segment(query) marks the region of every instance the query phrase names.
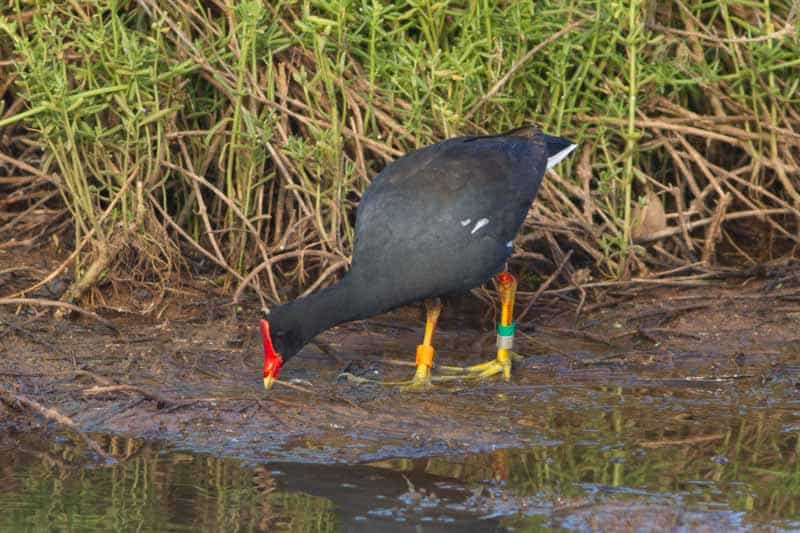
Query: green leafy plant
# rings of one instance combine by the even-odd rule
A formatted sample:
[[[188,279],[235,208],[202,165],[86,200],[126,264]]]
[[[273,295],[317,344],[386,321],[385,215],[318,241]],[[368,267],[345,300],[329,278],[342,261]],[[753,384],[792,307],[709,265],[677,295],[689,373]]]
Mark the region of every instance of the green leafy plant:
[[[24,189],[29,195],[9,196],[3,216],[23,228],[26,212],[46,201],[33,193],[57,187],[74,229],[77,280],[68,296],[74,299],[108,271],[111,280],[165,278],[186,258],[211,262],[237,296],[250,289],[270,302],[329,283],[346,268],[352,242],[355,205],[372,177],[387,163],[410,150],[454,135],[502,131],[530,121],[576,140],[580,149],[546,178],[516,248],[516,261],[533,261],[539,278],[553,271],[567,247],[575,250],[565,274],[587,267],[599,277],[625,279],[702,260],[708,268],[727,263],[754,264],[796,254],[800,216],[800,136],[797,9],[793,2],[643,2],[639,0],[546,2],[430,1],[318,0],[235,3],[101,0],[81,3],[5,3],[1,45],[0,70],[14,81],[0,84],[0,97],[11,106],[0,122],[9,174],[27,164],[41,174],[0,188],[4,192]],[[666,213],[661,227],[642,228],[634,215],[638,197],[656,198]]]

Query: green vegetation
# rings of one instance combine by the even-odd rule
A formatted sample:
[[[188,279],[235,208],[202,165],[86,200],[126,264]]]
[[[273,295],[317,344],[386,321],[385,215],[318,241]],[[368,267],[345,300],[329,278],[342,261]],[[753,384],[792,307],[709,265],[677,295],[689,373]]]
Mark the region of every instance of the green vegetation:
[[[90,2],[31,2],[9,0],[0,8],[0,239],[14,246],[39,244],[52,234],[70,251],[74,282],[64,299],[75,300],[100,281],[148,283],[161,287],[188,264],[199,269],[201,259],[214,265],[213,279],[238,293],[252,289],[269,302],[284,299],[286,287],[310,290],[329,282],[345,268],[353,234],[354,208],[368,180],[388,162],[406,151],[453,135],[500,131],[531,122],[580,142],[576,155],[549,175],[517,245],[517,258],[541,275],[553,270],[568,248],[576,250],[563,275],[574,280],[577,269],[588,268],[597,276],[625,278],[701,262],[706,268],[733,262],[751,265],[796,254],[800,233],[800,46],[796,1],[645,2],[640,0],[542,2],[320,0],[230,3],[97,0]]]

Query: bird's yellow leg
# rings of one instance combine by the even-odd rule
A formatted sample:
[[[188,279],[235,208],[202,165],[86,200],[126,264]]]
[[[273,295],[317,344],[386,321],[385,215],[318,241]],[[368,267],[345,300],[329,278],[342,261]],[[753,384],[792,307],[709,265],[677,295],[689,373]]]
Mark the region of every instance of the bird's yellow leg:
[[[422,344],[418,345],[416,351],[416,369],[414,377],[410,380],[390,382],[373,380],[348,374],[343,374],[348,380],[360,383],[375,383],[385,385],[400,385],[409,390],[415,390],[427,388],[431,385],[431,370],[435,353],[432,343],[433,336],[442,308],[440,298],[425,300],[426,312],[426,325]],[[439,378],[432,378],[438,381]]]
[[[433,336],[441,311],[441,302],[439,298],[425,300],[426,312],[426,325],[422,344],[418,345],[416,351],[416,371],[414,376],[406,388],[410,390],[430,387],[431,381],[431,369],[435,352],[432,343]]]
[[[443,371],[458,374],[466,374],[465,377],[485,378],[502,373],[504,380],[510,380],[512,360],[518,360],[522,358],[512,351],[514,331],[513,314],[517,282],[513,275],[503,272],[497,276],[501,303],[501,319],[498,328],[497,355],[494,360],[464,368],[447,366],[440,367]]]

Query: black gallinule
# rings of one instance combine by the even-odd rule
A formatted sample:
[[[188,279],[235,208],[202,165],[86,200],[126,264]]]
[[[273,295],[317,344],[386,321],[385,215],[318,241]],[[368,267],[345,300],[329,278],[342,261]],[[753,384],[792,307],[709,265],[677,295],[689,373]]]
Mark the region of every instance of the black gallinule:
[[[433,355],[432,338],[441,307],[438,296],[466,291],[484,283],[500,270],[512,252],[513,241],[536,195],[544,173],[568,155],[576,147],[569,140],[547,135],[533,127],[523,127],[499,135],[458,137],[413,151],[390,164],[375,177],[363,196],[357,210],[354,250],[350,269],[338,283],[313,294],[273,308],[260,324],[265,356],[264,367],[264,386],[269,388],[283,364],[319,333],[338,324],[368,317],[420,300],[426,300],[427,320],[423,343],[417,347],[417,370],[411,386],[429,385]],[[511,320],[516,282],[511,274],[503,273],[498,276],[502,307],[496,360],[462,370],[475,376],[487,376],[502,372],[507,380],[511,369],[510,352],[514,326]]]

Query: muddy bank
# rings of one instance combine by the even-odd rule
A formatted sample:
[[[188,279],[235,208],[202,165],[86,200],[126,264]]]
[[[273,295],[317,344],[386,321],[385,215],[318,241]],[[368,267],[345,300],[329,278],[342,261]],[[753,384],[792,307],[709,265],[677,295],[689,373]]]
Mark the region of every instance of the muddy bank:
[[[0,376],[5,385],[70,415],[85,431],[108,432],[182,442],[195,448],[258,458],[287,458],[320,461],[367,461],[400,455],[413,457],[439,451],[476,451],[529,444],[541,437],[569,405],[555,405],[554,420],[546,415],[546,407],[554,398],[553,386],[574,388],[573,402],[593,403],[595,397],[622,387],[632,391],[647,387],[653,396],[717,396],[722,389],[733,403],[738,394],[770,380],[793,380],[800,353],[800,292],[790,287],[770,289],[761,284],[749,288],[716,286],[680,291],[663,289],[581,315],[577,320],[570,311],[537,316],[533,325],[522,326],[516,347],[527,358],[516,368],[511,383],[494,380],[438,384],[428,392],[410,393],[391,387],[352,384],[337,377],[345,370],[377,379],[400,380],[412,374],[412,353],[424,326],[413,309],[333,329],[320,337],[328,354],[311,345],[286,365],[281,378],[307,391],[279,386],[265,394],[260,385],[260,349],[254,328],[256,312],[239,312],[240,320],[195,311],[195,316],[150,322],[125,316],[110,317],[120,333],[85,320],[66,321],[11,315],[3,308],[2,365]],[[465,327],[465,319],[444,317],[436,339],[438,363],[463,365],[491,359],[493,338],[482,331]]]

